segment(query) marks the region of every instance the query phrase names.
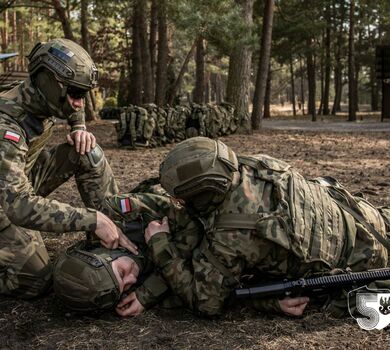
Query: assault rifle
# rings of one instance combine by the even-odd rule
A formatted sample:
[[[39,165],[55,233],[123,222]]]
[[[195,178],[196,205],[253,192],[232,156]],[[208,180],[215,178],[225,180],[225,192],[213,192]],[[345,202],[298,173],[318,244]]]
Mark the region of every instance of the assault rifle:
[[[352,288],[365,285],[378,280],[385,280],[390,279],[390,267],[360,272],[354,272],[316,277],[302,278],[294,280],[286,280],[261,284],[246,288],[239,288],[235,290],[235,294],[236,298],[255,298],[278,297],[303,295],[322,294],[326,294],[336,289],[349,287]]]

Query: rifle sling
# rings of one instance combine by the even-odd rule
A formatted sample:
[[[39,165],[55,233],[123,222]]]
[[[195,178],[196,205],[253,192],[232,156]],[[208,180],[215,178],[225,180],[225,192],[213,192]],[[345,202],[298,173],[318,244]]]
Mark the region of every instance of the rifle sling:
[[[343,203],[333,197],[333,199],[339,206],[341,208],[347,212],[351,215],[366,229],[389,251],[390,251],[390,242],[384,237],[375,229],[373,225],[366,221],[365,218],[351,208],[347,206]]]

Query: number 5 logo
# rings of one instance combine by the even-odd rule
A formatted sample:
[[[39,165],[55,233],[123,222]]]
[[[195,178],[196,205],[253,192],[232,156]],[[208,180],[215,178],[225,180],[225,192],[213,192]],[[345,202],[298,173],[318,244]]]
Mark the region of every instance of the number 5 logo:
[[[377,329],[379,330],[385,328],[390,322],[390,315],[387,313],[379,310],[387,310],[390,299],[390,290],[371,290],[365,286],[349,292],[348,295],[348,307],[351,315],[362,329],[367,330]],[[364,317],[355,317],[353,314],[355,310],[354,305],[356,305],[356,311]]]
[[[364,293],[357,293],[356,298],[356,307],[358,312],[362,315],[367,317],[361,318],[356,318],[358,324],[362,329],[369,330],[373,329],[378,325],[380,316],[376,308],[377,306],[377,294],[371,293],[370,294]]]

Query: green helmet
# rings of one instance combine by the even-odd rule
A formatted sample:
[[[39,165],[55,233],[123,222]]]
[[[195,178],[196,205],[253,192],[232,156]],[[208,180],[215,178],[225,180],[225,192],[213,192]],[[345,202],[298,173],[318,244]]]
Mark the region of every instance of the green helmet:
[[[28,69],[33,85],[38,91],[42,98],[49,108],[50,112],[60,118],[67,118],[75,111],[67,105],[67,94],[75,98],[81,98],[85,96],[86,92],[97,86],[98,72],[96,66],[87,52],[79,45],[70,40],[64,39],[55,39],[49,42],[36,44],[28,56],[29,62]]]
[[[88,311],[109,309],[114,307],[119,301],[121,296],[119,285],[112,268],[111,263],[116,259],[123,256],[131,257],[141,269],[142,263],[142,258],[134,255],[123,249],[117,249],[113,250],[92,244],[88,241],[82,241],[67,249],[64,254],[60,255],[55,264],[53,276],[53,282],[54,290],[58,298],[69,308],[76,311]]]
[[[160,166],[160,182],[163,188],[172,196],[183,199],[191,206],[199,212],[206,211],[206,208],[212,208],[212,204],[217,204],[223,200],[230,188],[233,180],[234,175],[238,170],[238,161],[234,152],[226,145],[220,141],[216,141],[205,137],[193,137],[180,143],[172,150],[168,154]]]

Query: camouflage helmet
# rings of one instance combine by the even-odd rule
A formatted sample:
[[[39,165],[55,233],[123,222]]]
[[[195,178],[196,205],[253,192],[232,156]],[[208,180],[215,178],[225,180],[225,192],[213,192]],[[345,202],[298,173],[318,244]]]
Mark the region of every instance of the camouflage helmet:
[[[29,62],[28,68],[33,85],[37,90],[39,95],[50,114],[63,119],[69,118],[75,111],[67,99],[67,95],[77,99],[83,98],[88,91],[97,86],[98,71],[94,63],[88,53],[79,45],[70,40],[64,39],[55,39],[49,42],[36,44],[28,56]]]
[[[172,196],[186,200],[194,198],[197,194],[203,194],[207,192],[212,194],[225,196],[230,187],[233,180],[234,173],[238,171],[238,161],[234,152],[226,145],[220,141],[213,140],[205,137],[193,137],[180,143],[172,150],[168,154],[160,166],[160,182],[163,188]]]
[[[54,74],[57,80],[67,85],[78,87],[82,89],[89,90],[97,86],[98,72],[96,67],[90,56],[81,46],[70,40],[66,39],[55,39],[49,42],[36,44],[28,56],[29,62],[28,69],[31,77],[42,68],[46,68]]]
[[[69,308],[76,311],[89,311],[109,309],[112,308],[119,302],[121,295],[118,282],[111,265],[113,261],[120,257],[125,256],[132,258],[137,264],[141,271],[142,262],[140,257],[134,255],[123,249],[117,249],[113,250],[92,244],[88,241],[81,241],[66,250],[66,252],[59,256],[55,264],[53,276],[53,282],[54,290],[58,298]]]

